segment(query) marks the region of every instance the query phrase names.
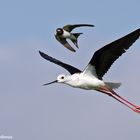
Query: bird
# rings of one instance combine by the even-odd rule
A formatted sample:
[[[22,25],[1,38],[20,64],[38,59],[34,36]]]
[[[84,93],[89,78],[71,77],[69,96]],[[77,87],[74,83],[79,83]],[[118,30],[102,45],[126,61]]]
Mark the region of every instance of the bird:
[[[73,66],[63,62],[50,56],[43,52],[39,51],[40,54],[44,59],[60,66],[67,70],[70,74],[60,74],[57,78],[57,79],[51,82],[44,84],[45,87],[45,85],[49,85],[53,83],[60,83],[68,85],[75,88],[79,88],[87,90],[94,90],[105,94],[113,98],[121,103],[130,109],[137,113],[140,113],[140,107],[132,103],[126,99],[115,92],[115,89],[120,87],[121,83],[107,82],[103,81],[103,77],[107,72],[111,66],[122,54],[126,52],[126,50],[130,48],[135,41],[139,38],[140,34],[140,28],[106,45],[95,52],[92,57],[88,64],[83,71]]]
[[[94,25],[88,24],[69,24],[64,26],[62,27],[64,28],[57,28],[56,31],[55,37],[57,41],[61,43],[62,45],[68,49],[73,52],[75,52],[75,49],[73,48],[72,47],[67,41],[67,39],[70,39],[74,44],[77,48],[79,48],[78,45],[78,41],[77,41],[79,36],[84,33],[71,33],[72,30],[78,27],[83,27],[85,26],[90,27],[94,27]]]

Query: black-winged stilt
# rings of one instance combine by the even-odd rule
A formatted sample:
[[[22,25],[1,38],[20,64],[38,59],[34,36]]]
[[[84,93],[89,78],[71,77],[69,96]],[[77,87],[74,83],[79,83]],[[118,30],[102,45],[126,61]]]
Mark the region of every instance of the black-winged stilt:
[[[58,65],[66,69],[72,75],[62,75],[64,74],[59,75],[55,81],[43,85],[48,85],[54,83],[63,83],[69,85],[73,87],[85,89],[90,90],[92,89],[106,94],[115,99],[129,108],[134,111],[138,113],[140,113],[140,107],[130,102],[121,96],[116,93],[113,89],[118,88],[121,84],[119,83],[105,82],[101,79],[111,66],[115,60],[117,60],[122,54],[126,52],[127,49],[139,38],[140,34],[140,28],[123,37],[107,45],[96,51],[88,64],[84,70],[82,71],[68,64],[62,62],[40,51],[39,52],[41,56],[45,59]]]

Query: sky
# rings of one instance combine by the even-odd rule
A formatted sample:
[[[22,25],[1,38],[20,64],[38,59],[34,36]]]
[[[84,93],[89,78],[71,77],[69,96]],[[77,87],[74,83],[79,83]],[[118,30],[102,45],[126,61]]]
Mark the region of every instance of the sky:
[[[41,58],[38,52],[40,50],[62,61],[75,66],[82,70],[85,68],[95,51],[107,44],[139,28],[140,28],[140,15],[139,0],[120,0],[114,1],[110,0],[106,1],[102,0],[88,0],[84,1],[78,0],[70,0],[72,1],[61,0],[57,1],[53,0],[26,0],[22,1],[14,0],[1,0],[0,5],[0,90],[0,136],[12,136],[12,140],[36,140],[40,139],[53,140],[117,140],[133,140],[138,140],[140,136],[140,115],[133,112],[118,102],[107,96],[95,91],[90,91],[74,88],[61,84],[54,84],[46,87],[42,86],[45,83],[55,80],[58,75],[62,73],[67,73],[67,71]],[[140,105],[139,81],[140,77],[139,73],[140,67],[139,61],[140,57],[140,38],[133,45],[123,56],[116,61],[108,72],[104,77],[104,81],[111,81],[122,82],[122,86],[116,92],[136,104]],[[61,27],[67,24],[76,24],[79,23],[85,23],[94,24],[95,28],[80,28],[73,31],[85,33],[79,37],[79,48],[75,54],[64,48],[61,44],[57,42],[54,36],[56,28]]]

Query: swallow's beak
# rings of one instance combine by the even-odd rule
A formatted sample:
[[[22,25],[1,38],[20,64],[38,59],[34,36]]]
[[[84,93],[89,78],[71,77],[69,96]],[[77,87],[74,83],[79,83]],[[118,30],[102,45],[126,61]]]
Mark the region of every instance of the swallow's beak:
[[[57,83],[57,80],[44,84],[42,85],[44,86],[49,85],[55,83]]]

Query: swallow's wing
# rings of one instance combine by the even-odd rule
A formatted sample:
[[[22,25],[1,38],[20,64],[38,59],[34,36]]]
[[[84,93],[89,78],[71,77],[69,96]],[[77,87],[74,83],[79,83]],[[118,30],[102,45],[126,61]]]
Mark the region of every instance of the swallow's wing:
[[[68,49],[73,52],[75,52],[75,49],[72,48],[70,44],[69,44],[65,38],[62,38],[56,35],[55,36],[55,37],[62,45]]]
[[[68,64],[61,62],[61,61],[54,58],[40,51],[39,50],[40,55],[45,59],[60,66],[67,70],[70,74],[78,73],[82,71]]]
[[[72,25],[68,24],[70,25],[66,25],[62,28],[65,30],[69,32],[71,32],[74,28],[87,26],[88,27],[94,27],[94,25],[88,24],[74,24]]]

